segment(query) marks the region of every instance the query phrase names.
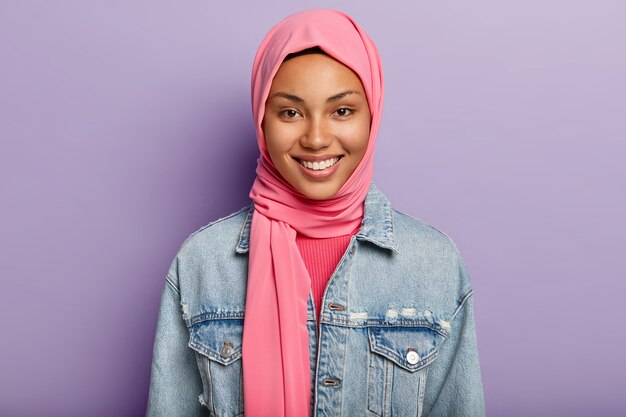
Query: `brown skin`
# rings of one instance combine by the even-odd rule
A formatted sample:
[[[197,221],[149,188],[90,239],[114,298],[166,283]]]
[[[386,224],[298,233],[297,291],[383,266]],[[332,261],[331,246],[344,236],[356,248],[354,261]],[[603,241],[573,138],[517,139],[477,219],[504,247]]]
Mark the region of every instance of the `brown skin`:
[[[262,125],[268,151],[273,163],[285,180],[306,197],[316,200],[325,200],[335,195],[353,172],[366,152],[370,129],[371,118],[366,96],[359,78],[351,69],[325,54],[307,54],[284,61],[274,78],[265,106],[265,113]],[[308,176],[298,160],[341,157],[330,175],[321,178]]]

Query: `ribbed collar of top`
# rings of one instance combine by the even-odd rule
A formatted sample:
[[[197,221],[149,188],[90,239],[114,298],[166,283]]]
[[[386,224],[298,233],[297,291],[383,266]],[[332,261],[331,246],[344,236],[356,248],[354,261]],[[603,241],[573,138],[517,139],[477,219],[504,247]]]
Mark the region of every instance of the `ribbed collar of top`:
[[[356,235],[356,239],[370,242],[382,248],[391,250],[398,253],[398,249],[394,239],[393,226],[393,211],[388,199],[372,182],[369,187],[368,192],[364,201],[364,214],[361,226]],[[244,224],[241,229],[240,236],[236,249],[236,253],[247,253],[249,249],[250,231],[254,209],[254,203],[251,203]]]

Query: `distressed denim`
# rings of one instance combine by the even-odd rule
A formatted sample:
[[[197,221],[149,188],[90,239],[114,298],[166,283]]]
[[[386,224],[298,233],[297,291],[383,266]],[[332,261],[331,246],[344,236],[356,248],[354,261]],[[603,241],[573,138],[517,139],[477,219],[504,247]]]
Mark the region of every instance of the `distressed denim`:
[[[424,222],[393,209],[385,196],[372,184],[365,200],[363,224],[350,242],[330,280],[323,296],[320,325],[318,330],[312,296],[308,301],[308,321],[311,380],[311,416],[485,416],[484,403],[473,315],[471,283],[464,263],[455,245],[445,234]],[[252,205],[209,224],[192,233],[182,244],[167,273],[163,291],[154,346],[147,416],[209,416],[230,417],[243,415],[242,344],[250,231],[253,209]]]

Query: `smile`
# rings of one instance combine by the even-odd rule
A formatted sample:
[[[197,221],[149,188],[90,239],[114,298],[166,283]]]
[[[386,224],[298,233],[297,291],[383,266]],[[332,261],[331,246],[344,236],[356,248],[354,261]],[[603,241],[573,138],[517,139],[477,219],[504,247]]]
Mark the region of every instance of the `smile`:
[[[306,168],[314,171],[323,170],[327,168],[331,167],[339,161],[340,157],[336,157],[325,160],[312,162],[302,160],[298,160],[299,163]]]

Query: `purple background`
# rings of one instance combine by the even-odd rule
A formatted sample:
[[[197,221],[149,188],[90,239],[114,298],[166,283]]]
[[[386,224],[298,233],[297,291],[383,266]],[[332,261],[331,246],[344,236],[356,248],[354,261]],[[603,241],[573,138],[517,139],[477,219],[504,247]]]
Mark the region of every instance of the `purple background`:
[[[257,153],[249,101],[249,75],[254,52],[268,28],[291,12],[312,7],[339,7],[353,16],[373,37],[383,56],[386,81],[385,111],[376,154],[375,182],[398,209],[431,223],[451,236],[466,259],[475,289],[475,311],[488,415],[495,416],[626,416],[624,393],[624,324],[626,201],[626,8],[621,1],[553,1],[394,2],[268,1],[263,2],[139,1],[4,1],[0,2],[0,266],[0,416],[139,416],[144,414],[158,307],[166,270],[183,240],[198,227],[247,204]]]

